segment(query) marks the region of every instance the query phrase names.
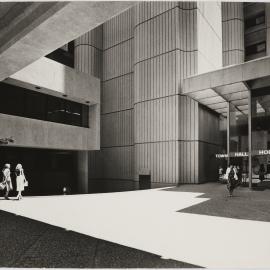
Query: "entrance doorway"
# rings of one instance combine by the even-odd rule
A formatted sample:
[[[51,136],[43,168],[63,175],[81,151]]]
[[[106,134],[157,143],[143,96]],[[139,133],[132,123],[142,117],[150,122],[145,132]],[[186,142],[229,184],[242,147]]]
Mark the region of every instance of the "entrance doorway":
[[[266,186],[270,187],[270,94],[270,90],[269,86],[264,88],[256,89],[252,90],[251,95],[251,113],[252,119],[251,123],[252,137],[252,175],[253,183],[256,183],[260,186],[266,187]]]
[[[72,151],[49,150],[12,147],[0,147],[0,166],[3,167],[5,163],[11,163],[11,176],[14,188],[14,190],[11,194],[12,197],[16,192],[16,181],[15,170],[16,164],[21,163],[24,169],[25,174],[29,184],[24,193],[26,195],[58,195],[63,194],[63,187],[68,187],[74,195],[77,191],[76,176],[75,157]]]
[[[270,187],[270,87],[265,87],[263,88],[251,89],[247,98],[247,105],[235,107],[232,103],[228,102],[227,119],[227,151],[225,151],[221,154],[216,155],[217,158],[222,158],[227,161],[227,165],[234,165],[239,167],[250,187]]]

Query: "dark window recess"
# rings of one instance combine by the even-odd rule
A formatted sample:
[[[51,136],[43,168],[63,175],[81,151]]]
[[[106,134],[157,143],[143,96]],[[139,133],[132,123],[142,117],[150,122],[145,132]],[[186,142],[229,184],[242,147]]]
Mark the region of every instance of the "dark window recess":
[[[71,101],[56,97],[51,96],[8,84],[0,83],[1,98],[0,101],[0,113],[6,114],[47,121],[82,127],[89,127],[89,107],[86,105]]]
[[[30,91],[25,96],[25,115],[23,116],[30,118],[42,120],[46,119],[46,108],[47,100],[46,95],[41,94]]]
[[[266,43],[265,41],[260,43],[259,43],[249,46],[245,48],[245,52],[246,56],[252,55],[254,54],[261,53],[266,51]]]
[[[265,24],[265,12],[262,12],[258,14],[254,17],[249,18],[245,20],[245,30],[246,30],[252,27],[260,25]]]
[[[66,45],[52,52],[46,56],[46,57],[51,59],[64,65],[74,68],[74,41],[71,41]]]

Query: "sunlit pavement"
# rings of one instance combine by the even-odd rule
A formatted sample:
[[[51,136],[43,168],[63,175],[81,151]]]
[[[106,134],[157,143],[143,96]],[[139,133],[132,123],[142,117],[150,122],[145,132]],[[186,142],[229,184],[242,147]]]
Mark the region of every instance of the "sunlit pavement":
[[[171,259],[209,268],[261,268],[270,267],[270,222],[248,220],[181,212],[177,211],[206,202],[210,199],[199,197],[204,193],[168,191],[161,189],[154,190],[132,191],[128,192],[84,195],[39,197],[28,197],[20,201],[0,201],[0,209],[12,213],[94,237],[161,256],[165,259]]]

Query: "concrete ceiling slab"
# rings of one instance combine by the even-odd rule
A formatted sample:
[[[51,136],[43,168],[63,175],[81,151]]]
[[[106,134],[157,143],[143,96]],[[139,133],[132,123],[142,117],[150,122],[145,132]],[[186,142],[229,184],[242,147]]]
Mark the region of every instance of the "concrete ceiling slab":
[[[24,6],[23,12],[18,14],[14,11],[17,16],[13,15],[13,20],[9,15],[16,6],[10,6],[10,10],[6,5],[5,15],[0,22],[0,81],[12,75],[23,68],[58,48],[82,35],[120,13],[136,4],[136,2],[122,1],[102,2],[95,1],[81,2],[30,2],[29,6]]]

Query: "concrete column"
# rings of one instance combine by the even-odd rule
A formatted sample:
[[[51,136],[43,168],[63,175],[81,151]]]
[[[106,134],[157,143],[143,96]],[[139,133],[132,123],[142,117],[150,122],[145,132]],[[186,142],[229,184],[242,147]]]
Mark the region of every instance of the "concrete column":
[[[226,66],[234,64],[238,64],[244,62],[244,21],[243,2],[222,2],[222,36],[223,58],[223,66]]]
[[[185,46],[187,34],[183,28],[181,32],[183,39],[183,43],[178,37],[180,34],[180,18],[183,17],[183,22],[188,23],[191,21],[185,13],[194,12],[194,5],[190,3],[182,3],[187,5],[180,8],[178,2],[141,2],[135,8],[135,28],[134,37],[135,41],[134,72],[134,113],[135,125],[134,129],[135,145],[135,177],[137,181],[140,174],[151,173],[151,183],[179,183],[179,143],[178,139],[179,121],[179,92],[180,78],[182,74],[189,73],[194,67],[179,69],[180,65],[179,60],[180,54],[184,64],[187,49],[180,50],[180,46]],[[190,58],[195,59],[195,51],[189,53]],[[192,11],[186,11],[186,9],[192,9]],[[153,12],[145,12],[149,10]]]
[[[80,37],[75,40],[74,56],[75,68],[77,70],[97,77],[101,79],[102,71],[102,30],[103,26],[101,25]]]
[[[230,166],[230,104],[228,101],[227,106],[227,156],[228,154],[227,161],[227,166]]]
[[[102,178],[110,186],[113,180],[121,180],[124,186],[126,181],[130,181],[134,180],[134,133],[133,129],[134,123],[134,110],[133,106],[134,82],[134,61],[134,15],[133,8],[122,13],[103,24],[103,67],[102,88],[101,103],[102,101],[101,114],[101,141],[102,163]]]
[[[83,193],[88,193],[88,151],[78,151],[76,154],[77,180],[78,186],[77,184],[78,193],[82,194]]]
[[[80,37],[75,40],[74,47],[74,65],[76,70],[85,73],[92,75],[101,79],[102,77],[102,33],[103,27],[102,25],[86,33]],[[97,158],[96,151],[79,151],[77,154],[77,161],[78,183],[78,189],[80,193],[88,193],[88,184],[89,178],[98,178],[98,172],[100,172],[99,165],[99,161],[92,162]],[[93,141],[89,141],[89,145],[94,144],[100,145],[100,104],[97,104],[89,106],[89,126],[96,131],[96,136]],[[90,177],[89,170],[92,172]]]
[[[248,98],[248,141],[249,159],[248,165],[249,171],[249,187],[251,190],[252,186],[252,103],[251,94],[251,90],[249,90],[248,93],[249,93]]]

